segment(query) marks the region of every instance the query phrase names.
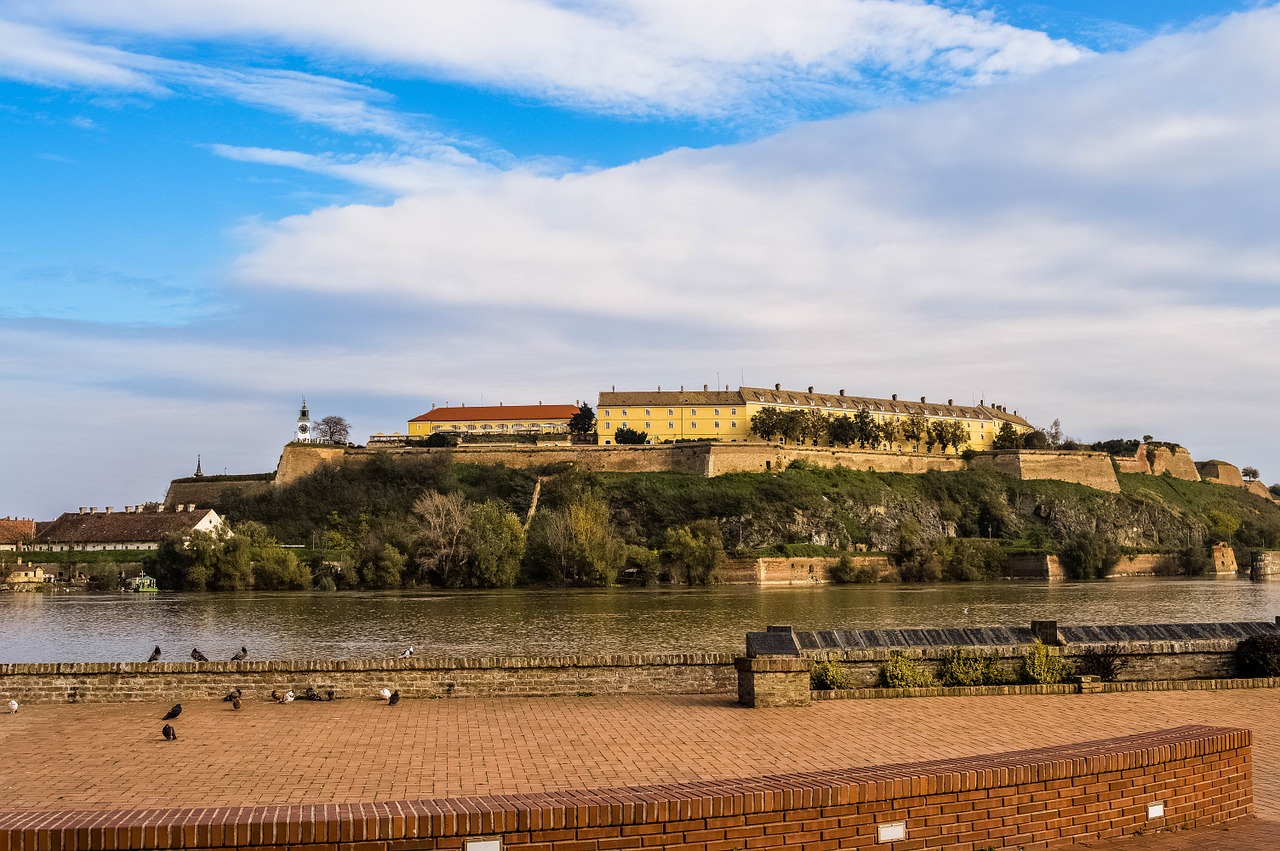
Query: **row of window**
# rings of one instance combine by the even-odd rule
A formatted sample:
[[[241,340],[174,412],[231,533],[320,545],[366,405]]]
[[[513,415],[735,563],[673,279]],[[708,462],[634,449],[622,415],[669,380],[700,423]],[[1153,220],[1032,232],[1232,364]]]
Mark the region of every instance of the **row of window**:
[[[604,409],[600,414],[605,417],[611,416],[611,409]],[[675,416],[675,408],[667,408],[667,416]],[[730,416],[737,416],[736,406],[729,409]],[[624,417],[628,416],[628,409],[620,409],[620,416]],[[692,407],[689,411],[690,416],[697,416],[697,409]],[[713,416],[720,416],[722,410],[716,407],[713,412]],[[651,409],[647,408],[644,410],[644,414],[647,418],[652,415]]]
[[[608,432],[611,428],[611,424],[608,420],[603,423],[603,431]],[[677,427],[674,421],[668,421],[667,426],[667,430],[673,430]],[[697,430],[697,425],[696,421],[690,421],[688,425],[690,430]],[[646,421],[643,428],[647,431],[653,428],[652,422]],[[721,421],[714,421],[713,426],[714,430],[719,430],[722,424]],[[738,428],[738,421],[730,421],[729,428],[734,429]],[[620,422],[619,428],[624,429],[629,428],[628,422]]]

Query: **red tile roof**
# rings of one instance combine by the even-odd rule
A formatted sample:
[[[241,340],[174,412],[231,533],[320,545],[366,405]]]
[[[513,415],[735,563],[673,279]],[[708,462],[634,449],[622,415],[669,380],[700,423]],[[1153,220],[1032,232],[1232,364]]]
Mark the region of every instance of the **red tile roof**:
[[[448,407],[436,408],[409,421],[414,422],[498,421],[519,420],[530,420],[545,421],[566,420],[579,412],[579,406],[568,404],[556,405],[530,405],[459,407]]]
[[[29,542],[34,536],[36,525],[33,519],[2,518],[0,522],[0,544],[13,544]]]
[[[187,534],[211,513],[212,509],[198,509],[190,511],[164,511],[65,513],[46,528],[42,529],[35,543],[39,545],[49,544],[154,542],[167,534]]]

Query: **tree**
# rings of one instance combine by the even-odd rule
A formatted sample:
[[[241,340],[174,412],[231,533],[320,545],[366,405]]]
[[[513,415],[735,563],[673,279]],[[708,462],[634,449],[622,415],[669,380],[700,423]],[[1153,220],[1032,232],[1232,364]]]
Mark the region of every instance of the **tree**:
[[[1250,466],[1246,466],[1241,469],[1241,476],[1247,481],[1257,481],[1260,477],[1260,472],[1257,468]]]
[[[619,428],[615,431],[614,438],[615,443],[619,445],[644,445],[648,440],[648,436],[647,432],[626,427],[624,428]]]
[[[993,441],[992,448],[998,450],[1018,449],[1021,444],[1020,438],[1016,430],[1010,422],[1002,422],[1002,423]]]
[[[1024,433],[1021,437],[1023,448],[1034,450],[1042,450],[1051,448],[1052,442],[1047,432],[1042,429],[1037,429]]]
[[[1280,499],[1280,484],[1274,484],[1269,486],[1269,490],[1274,498]]]
[[[868,443],[877,443],[879,438],[879,428],[873,416],[865,409],[859,409],[852,418],[854,437],[859,446],[865,448]]]
[[[400,587],[406,558],[396,547],[389,543],[382,544],[379,548],[374,542],[362,552],[357,568],[364,587],[372,589],[387,589]]]
[[[844,413],[831,419],[829,431],[830,438],[833,443],[847,447],[857,440],[852,418]]]
[[[596,419],[592,407],[584,402],[579,407],[578,412],[571,416],[568,422],[568,428],[571,434],[588,435],[594,431],[596,424]]]
[[[1050,448],[1056,449],[1060,447],[1063,441],[1063,434],[1061,426],[1060,419],[1055,418],[1047,432],[1045,432]]]
[[[277,547],[261,551],[253,561],[253,584],[256,589],[267,590],[303,590],[311,588],[313,576],[309,567],[299,561],[293,552]]]
[[[764,407],[755,413],[750,420],[750,430],[763,440],[770,441],[781,434],[781,412],[776,407]]]
[[[348,442],[351,429],[349,424],[344,417],[333,415],[322,418],[316,425],[317,435],[320,440],[331,443],[344,444]]]
[[[539,511],[529,529],[525,560],[531,574],[554,584],[599,586],[613,584],[627,556],[627,547],[614,530],[610,521],[608,504],[588,491],[563,508]]]
[[[525,532],[519,518],[502,503],[495,500],[489,500],[482,504],[471,504],[467,510],[467,524],[464,537],[468,555],[466,569],[462,584],[471,587],[510,587],[516,584],[525,547]]]
[[[417,581],[430,581],[446,587],[460,587],[463,583],[461,571],[467,557],[468,500],[460,493],[446,494],[429,490],[413,504],[414,525],[413,536],[416,573],[413,578]]]
[[[911,415],[902,421],[901,430],[903,438],[912,443],[915,451],[919,451],[920,442],[927,436],[928,428],[928,420],[922,415],[917,413]]]
[[[711,585],[717,580],[717,574],[726,559],[721,532],[717,521],[707,519],[698,521],[678,529],[669,529],[665,532],[661,553],[662,560],[683,569],[686,585]]]
[[[902,421],[895,417],[891,417],[883,421],[879,426],[879,441],[887,445],[887,449],[893,450],[894,444],[901,440],[902,436]]]

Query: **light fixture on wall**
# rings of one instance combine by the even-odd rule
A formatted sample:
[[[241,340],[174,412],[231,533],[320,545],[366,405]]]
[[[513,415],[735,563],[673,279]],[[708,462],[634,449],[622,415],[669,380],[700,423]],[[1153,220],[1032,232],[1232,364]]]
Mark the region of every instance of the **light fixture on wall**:
[[[1153,802],[1146,805],[1147,820],[1163,818],[1165,814],[1165,806],[1163,802]]]
[[[906,838],[906,822],[904,821],[877,824],[877,843],[887,843],[902,840]]]
[[[465,839],[463,844],[464,851],[502,851],[502,842],[500,838],[489,838],[487,839]]]

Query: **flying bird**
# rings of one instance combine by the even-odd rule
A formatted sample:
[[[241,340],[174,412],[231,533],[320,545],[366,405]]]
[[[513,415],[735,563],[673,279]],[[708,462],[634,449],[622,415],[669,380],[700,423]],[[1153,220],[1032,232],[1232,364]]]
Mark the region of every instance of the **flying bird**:
[[[241,697],[242,695],[242,690],[238,688],[234,689],[223,698],[223,702],[230,702]]]
[[[10,699],[7,704],[10,714],[14,714],[18,713],[19,705],[16,700]]]
[[[242,703],[239,697],[236,697],[232,699],[231,703],[233,710],[240,710],[242,706]]]
[[[238,652],[231,657],[231,661],[240,661],[244,660],[247,656],[247,647],[242,646]]]
[[[162,719],[163,720],[170,720],[175,719],[182,713],[182,705],[179,703],[174,705]]]
[[[398,658],[408,658],[414,656],[414,650],[412,646],[408,646],[405,650],[400,653]]]
[[[165,739],[169,741],[177,740],[178,737],[176,731],[172,725],[166,724],[162,729],[162,734]]]
[[[390,698],[392,693],[388,688],[384,687],[379,691],[379,697],[384,700]]]
[[[400,698],[400,694],[398,690],[395,690],[390,696],[388,701],[388,705],[394,706],[399,702]]]
[[[208,657],[196,648],[193,648],[191,655],[192,659],[199,662],[207,662],[209,661]]]
[[[161,650],[159,646],[156,646],[150,655],[147,660],[148,663],[152,663],[157,661],[161,655]]]

